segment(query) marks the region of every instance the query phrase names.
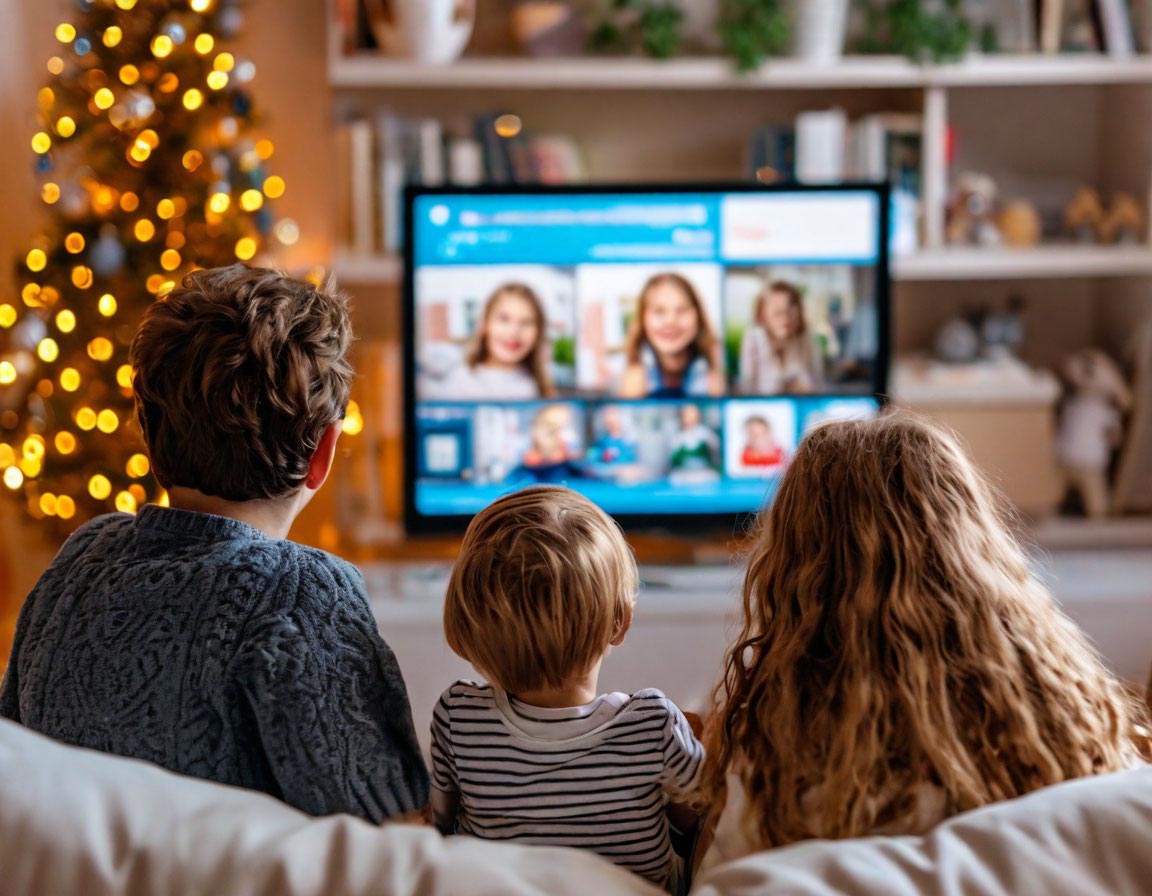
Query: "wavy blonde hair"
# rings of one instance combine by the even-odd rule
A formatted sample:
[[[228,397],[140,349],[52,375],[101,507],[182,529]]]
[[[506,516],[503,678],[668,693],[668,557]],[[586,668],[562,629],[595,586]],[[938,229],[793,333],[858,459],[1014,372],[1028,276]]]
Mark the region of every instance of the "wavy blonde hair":
[[[706,796],[721,803],[727,771],[737,772],[746,794],[745,830],[760,849],[808,838],[847,838],[883,829],[912,832],[920,787],[928,783],[942,790],[949,815],[1072,778],[1122,769],[1148,750],[1138,730],[1145,717],[1030,571],[1027,557],[1009,530],[1004,503],[948,432],[926,421],[897,412],[871,420],[824,424],[803,440],[755,537],[743,590],[743,630],[728,651],[707,740]]]
[[[704,303],[692,282],[682,275],[674,272],[663,272],[651,276],[641,289],[637,310],[629,328],[625,345],[625,355],[628,363],[637,364],[641,362],[641,351],[648,341],[644,326],[644,317],[650,293],[655,288],[662,285],[670,285],[679,289],[692,305],[698,320],[697,333],[691,347],[693,357],[704,357],[710,367],[715,367],[719,342],[707,315]]]

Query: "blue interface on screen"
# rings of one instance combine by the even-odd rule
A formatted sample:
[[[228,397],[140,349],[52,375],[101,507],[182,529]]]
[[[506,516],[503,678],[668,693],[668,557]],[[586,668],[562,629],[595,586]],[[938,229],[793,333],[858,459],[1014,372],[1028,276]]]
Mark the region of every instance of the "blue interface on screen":
[[[868,189],[831,191],[480,194],[421,194],[413,198],[414,405],[415,511],[424,517],[470,516],[504,493],[531,483],[562,483],[582,492],[610,513],[621,515],[728,514],[755,511],[766,502],[805,432],[821,421],[873,414],[879,326],[880,194]]]

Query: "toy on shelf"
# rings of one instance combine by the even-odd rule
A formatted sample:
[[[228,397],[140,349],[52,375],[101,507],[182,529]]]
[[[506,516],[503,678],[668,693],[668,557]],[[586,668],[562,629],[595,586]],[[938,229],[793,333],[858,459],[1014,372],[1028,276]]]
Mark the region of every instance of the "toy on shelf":
[[[1152,513],[1152,465],[1147,461],[1152,455],[1152,315],[1137,327],[1131,350],[1133,400],[1124,443],[1118,459],[1113,497],[1113,509],[1115,513],[1131,512]]]
[[[1130,193],[1118,192],[1113,196],[1111,204],[1099,225],[1098,232],[1100,242],[1108,244],[1116,243],[1130,245],[1140,242],[1144,224],[1144,211],[1137,199]]]
[[[1065,209],[1064,222],[1066,228],[1076,241],[1082,243],[1092,243],[1096,241],[1100,226],[1104,218],[1104,212],[1099,193],[1094,189],[1082,186],[1075,194]]]
[[[981,344],[979,328],[966,317],[956,316],[945,322],[937,332],[933,345],[935,357],[948,364],[964,364],[973,362],[979,358]]]
[[[1113,452],[1120,444],[1123,432],[1123,416],[1132,406],[1132,394],[1117,364],[1100,349],[1086,348],[1071,355],[1062,363],[1061,372],[1071,391],[1061,406],[1056,442],[1057,460],[1067,488],[1078,494],[1086,515],[1093,518],[1104,517],[1111,509],[1108,481],[1108,474]]]
[[[946,210],[945,237],[949,245],[968,245],[995,246],[1001,243],[1001,234],[994,219],[998,191],[994,179],[987,175],[974,172],[965,172],[958,177],[955,188]]]
[[[1023,297],[1014,292],[1008,298],[1003,308],[989,309],[985,307],[976,307],[946,321],[937,332],[934,342],[934,355],[940,361],[953,365],[1018,359],[1024,336],[1023,316],[1025,305]]]
[[[1024,339],[1024,325],[1023,318],[1025,306],[1023,296],[1018,293],[1013,293],[1008,298],[1004,308],[993,310],[984,315],[980,327],[980,334],[982,342],[982,355],[989,359],[1018,358]]]
[[[1040,215],[1034,204],[1026,200],[1019,199],[1006,203],[995,219],[995,222],[1005,245],[1014,248],[1028,248],[1036,246],[1040,242],[1042,228]]]

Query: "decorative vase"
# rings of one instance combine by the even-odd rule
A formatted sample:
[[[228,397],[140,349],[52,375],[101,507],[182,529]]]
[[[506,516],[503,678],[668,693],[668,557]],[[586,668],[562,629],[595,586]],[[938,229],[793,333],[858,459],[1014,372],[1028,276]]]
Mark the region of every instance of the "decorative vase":
[[[425,64],[449,64],[461,55],[471,36],[475,20],[475,0],[366,0],[366,8],[373,33],[382,51],[387,54],[408,59]]]
[[[848,14],[848,0],[793,0],[791,7],[793,23],[793,56],[813,65],[828,65],[837,63],[843,54]]]

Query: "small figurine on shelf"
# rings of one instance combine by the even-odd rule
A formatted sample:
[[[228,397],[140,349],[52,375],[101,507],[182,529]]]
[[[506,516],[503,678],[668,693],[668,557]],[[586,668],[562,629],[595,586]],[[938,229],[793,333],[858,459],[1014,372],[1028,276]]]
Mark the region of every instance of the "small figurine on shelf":
[[[1006,245],[1013,248],[1029,248],[1037,245],[1041,238],[1041,219],[1036,207],[1027,200],[1018,199],[1007,203],[996,217],[996,225]]]
[[[1087,516],[1097,518],[1107,515],[1111,506],[1108,484],[1108,474],[1113,452],[1121,442],[1124,414],[1131,408],[1132,394],[1116,363],[1100,349],[1085,348],[1064,359],[1061,371],[1071,390],[1061,409],[1056,441],[1057,459],[1068,488],[1078,495]]]
[[[997,197],[997,187],[994,179],[987,175],[974,172],[965,172],[958,177],[955,188],[946,210],[946,241],[952,245],[968,245],[995,246],[1001,243],[1001,234],[994,220],[994,214]]]
[[[1097,227],[1100,241],[1107,244],[1117,243],[1127,245],[1140,242],[1144,221],[1143,209],[1137,199],[1131,193],[1119,192],[1113,196],[1109,209]]]
[[[1065,227],[1079,243],[1095,243],[1104,214],[1099,193],[1094,189],[1082,186],[1075,194],[1065,210]]]
[[[934,354],[939,360],[949,364],[964,364],[973,362],[979,357],[981,346],[980,328],[977,320],[973,320],[973,315],[951,317],[938,330],[934,340]]]
[[[1004,308],[991,311],[984,316],[980,328],[983,356],[993,360],[1018,359],[1024,336],[1023,314],[1025,306],[1024,298],[1018,293],[1013,293],[1008,298]]]

